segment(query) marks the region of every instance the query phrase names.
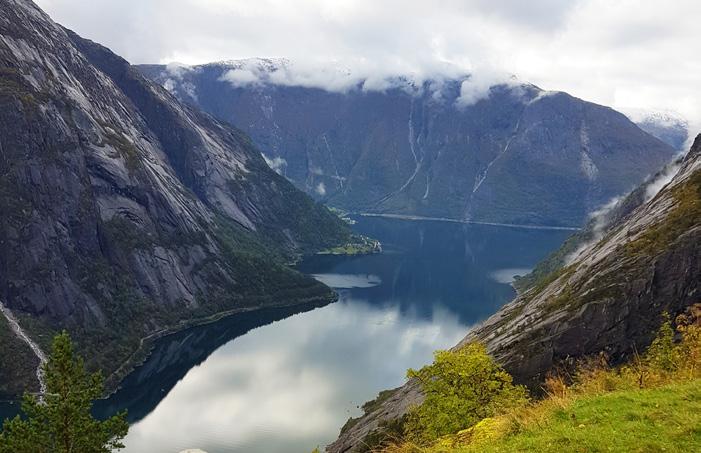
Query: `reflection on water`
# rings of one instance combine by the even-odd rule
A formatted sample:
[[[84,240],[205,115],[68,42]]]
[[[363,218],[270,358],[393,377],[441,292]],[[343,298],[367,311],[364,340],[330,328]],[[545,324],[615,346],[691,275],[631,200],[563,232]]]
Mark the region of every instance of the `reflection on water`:
[[[532,270],[529,268],[509,268],[495,271],[490,274],[492,278],[496,281],[500,283],[509,284],[514,282],[516,276],[524,276]]]
[[[338,289],[340,301],[322,308],[266,310],[238,315],[208,326],[195,328],[160,340],[148,361],[127,378],[119,392],[96,407],[101,415],[128,407],[132,426],[126,442],[128,453],[172,453],[197,448],[209,453],[230,452],[304,452],[332,441],[347,418],[361,413],[358,407],[382,389],[402,385],[407,367],[418,367],[431,360],[433,350],[454,345],[472,324],[492,314],[515,293],[506,282],[534,265],[543,255],[563,241],[567,233],[559,231],[525,230],[443,223],[360,218],[354,229],[382,240],[385,254],[359,257],[317,256],[300,264],[299,269]]]
[[[365,274],[366,275],[344,274],[325,273],[327,274],[311,274],[313,277],[332,288],[337,289],[367,288],[377,286],[382,282],[379,277],[375,275]]]
[[[216,350],[205,362],[189,371],[186,376],[148,416],[131,428],[126,452],[174,452],[195,447],[210,452],[308,452],[317,444],[330,441],[348,417],[359,413],[358,406],[383,387],[401,385],[405,368],[427,361],[437,345],[445,346],[458,342],[466,328],[446,312],[436,312],[433,322],[419,320],[406,324],[397,308],[378,310],[361,300],[349,300],[344,296],[340,302],[254,330]]]

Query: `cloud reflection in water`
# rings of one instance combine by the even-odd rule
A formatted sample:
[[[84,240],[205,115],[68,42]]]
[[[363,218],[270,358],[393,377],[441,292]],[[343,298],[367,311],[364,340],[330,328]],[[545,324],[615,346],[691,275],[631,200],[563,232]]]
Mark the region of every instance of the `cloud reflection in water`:
[[[434,349],[452,346],[465,334],[466,326],[458,323],[449,313],[437,309],[431,321],[407,318],[395,307],[377,308],[358,300],[351,300],[346,293],[338,303],[258,328],[218,349],[201,365],[191,369],[154,411],[132,427],[127,442],[127,453],[148,452],[175,452],[189,448],[198,448],[210,452],[244,452],[307,451],[333,440],[347,417],[360,414],[358,407],[388,385],[400,385],[404,380],[404,370],[429,362]]]

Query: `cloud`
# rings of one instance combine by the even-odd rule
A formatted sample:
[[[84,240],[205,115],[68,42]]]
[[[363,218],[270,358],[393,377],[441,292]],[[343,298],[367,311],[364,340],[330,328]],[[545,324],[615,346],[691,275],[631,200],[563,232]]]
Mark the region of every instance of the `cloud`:
[[[588,223],[592,225],[592,238],[588,241],[580,245],[576,250],[565,257],[564,262],[569,265],[572,262],[585,250],[602,239],[611,221],[609,214],[612,212],[625,197],[623,196],[617,196],[612,198],[602,206],[590,213]]]
[[[443,64],[436,68],[417,69],[385,66],[381,63],[348,60],[344,62],[338,60],[308,59],[293,60],[286,58],[248,58],[241,60],[232,60],[224,62],[228,68],[221,76],[220,80],[226,81],[237,87],[266,84],[324,89],[328,91],[345,92],[352,90],[375,91],[383,91],[393,88],[400,88],[412,93],[419,93],[425,88],[435,93],[439,93],[446,79],[461,79],[467,77],[467,73],[459,67],[451,64]],[[483,85],[486,81],[486,74],[481,73],[478,79]],[[493,79],[491,84],[498,83],[498,79]]]
[[[347,292],[342,292],[338,303],[259,328],[226,344],[210,355],[202,365],[191,369],[152,413],[130,428],[125,453],[151,451],[154,444],[162,451],[177,451],[194,447],[211,452],[229,449],[254,453],[277,451],[311,451],[316,445],[331,442],[338,434],[338,428],[351,416],[359,416],[361,404],[375,396],[380,389],[401,385],[405,380],[405,369],[430,362],[434,349],[449,347],[461,340],[468,327],[460,323],[454,314],[437,308],[433,320],[411,319],[396,306],[374,307],[360,300],[349,301]],[[348,361],[348,349],[366,352]],[[362,378],[358,378],[358,370],[362,370]]]
[[[620,203],[626,199],[627,195],[614,197],[608,202],[599,208],[589,214],[589,223],[592,224],[592,238],[588,241],[582,244],[573,252],[565,257],[565,263],[569,264],[575,260],[583,251],[600,240],[608,231],[613,220],[610,214],[617,208]],[[665,186],[671,181],[678,172],[683,162],[683,158],[686,152],[683,152],[678,154],[658,173],[648,178],[642,185],[644,192],[643,202],[645,203],[652,199]]]
[[[498,84],[503,85],[517,86],[519,83],[514,77],[507,74],[501,74],[489,71],[482,70],[471,74],[469,78],[462,82],[460,89],[460,95],[456,101],[459,106],[466,106],[474,104],[483,99],[488,98],[492,87]]]
[[[235,69],[227,71],[224,75],[222,75],[221,79],[229,82],[233,85],[237,87],[253,84],[259,83],[260,79],[259,75],[247,69]]]
[[[287,162],[284,158],[278,157],[269,158],[268,156],[263,153],[261,154],[265,161],[268,166],[277,173],[283,175],[287,166]]]
[[[165,70],[169,77],[162,85],[169,91],[173,91],[177,85],[180,89],[180,90],[194,100],[197,101],[196,87],[190,82],[183,80],[183,76],[188,72],[198,70],[186,65],[179,63],[168,63]]]
[[[655,177],[647,183],[645,195],[645,201],[651,200],[665,186],[670,182],[680,169],[682,162],[682,158],[678,158],[669,164]]]
[[[324,183],[322,182],[321,182],[316,186],[315,190],[318,195],[322,196],[322,197],[326,195],[326,188]]]
[[[699,52],[701,3],[691,0],[668,2],[645,0],[535,0],[531,1],[451,0],[432,2],[424,0],[294,0],[256,0],[37,0],[55,19],[83,35],[104,44],[134,63],[184,62],[190,64],[254,57],[287,57],[303,66],[295,68],[292,74],[283,71],[275,74],[284,83],[332,86],[341,91],[361,79],[366,89],[381,89],[391,74],[427,76],[442,72],[449,65],[469,74],[505,72],[549,90],[565,91],[582,98],[617,108],[672,109],[690,120],[693,136],[701,124],[701,56]],[[465,103],[484,97],[486,82],[465,85]],[[229,75],[237,83],[250,83],[256,73],[243,70]],[[319,62],[335,62],[341,70],[324,72],[313,71]],[[341,71],[350,68],[350,78]]]

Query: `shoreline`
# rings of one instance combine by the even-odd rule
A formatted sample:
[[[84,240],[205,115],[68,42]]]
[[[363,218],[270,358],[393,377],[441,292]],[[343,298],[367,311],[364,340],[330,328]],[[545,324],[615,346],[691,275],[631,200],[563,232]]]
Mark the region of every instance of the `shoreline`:
[[[199,327],[215,323],[229,317],[244,313],[248,313],[266,309],[278,309],[300,307],[319,308],[338,301],[338,294],[333,290],[331,297],[315,297],[302,300],[298,299],[293,303],[268,306],[236,308],[220,312],[204,317],[183,321],[177,325],[159,330],[141,338],[139,347],[135,350],[127,360],[122,363],[118,369],[105,378],[105,394],[98,399],[103,400],[108,399],[120,390],[122,381],[138,367],[144,364],[150,356],[155,342],[164,337],[184,331],[191,328]],[[13,399],[7,398],[0,398],[0,404],[19,404],[22,400],[22,394]]]
[[[437,221],[463,224],[493,226],[523,229],[546,230],[571,231],[579,231],[582,229],[578,227],[553,226],[539,225],[514,224],[493,222],[486,222],[456,219],[441,217],[435,217],[411,215],[374,213],[358,212],[352,212],[348,214],[364,217],[374,217],[415,221]]]
[[[138,367],[144,364],[150,356],[152,351],[154,342],[169,335],[178,333],[192,328],[199,327],[215,323],[229,317],[244,313],[248,313],[266,309],[277,309],[301,307],[319,308],[338,301],[338,294],[333,290],[331,297],[322,298],[318,297],[297,301],[293,303],[268,306],[233,308],[204,317],[184,321],[177,325],[159,330],[148,335],[140,340],[140,345],[120,367],[105,378],[105,385],[106,393],[99,399],[106,400],[120,390],[122,381]]]

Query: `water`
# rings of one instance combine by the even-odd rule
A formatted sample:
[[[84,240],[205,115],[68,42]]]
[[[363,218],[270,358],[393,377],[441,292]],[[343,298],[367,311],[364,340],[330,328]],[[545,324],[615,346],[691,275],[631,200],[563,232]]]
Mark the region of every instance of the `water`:
[[[240,453],[308,452],[333,440],[348,417],[361,414],[359,406],[383,389],[403,384],[406,369],[430,362],[433,350],[456,344],[472,325],[489,316],[515,295],[508,282],[528,269],[565,239],[567,232],[360,217],[354,229],[382,240],[385,251],[380,255],[353,257],[317,256],[301,264],[299,269],[338,289],[340,297],[338,303],[300,313],[293,310],[267,310],[235,316],[207,326],[191,329],[160,340],[151,358],[127,378],[118,394],[99,404],[96,411],[105,414],[127,407],[132,425],[126,443],[128,453],[176,453],[191,448],[213,453]]]

